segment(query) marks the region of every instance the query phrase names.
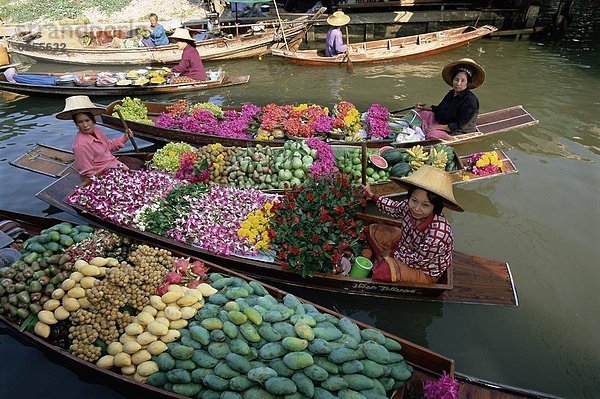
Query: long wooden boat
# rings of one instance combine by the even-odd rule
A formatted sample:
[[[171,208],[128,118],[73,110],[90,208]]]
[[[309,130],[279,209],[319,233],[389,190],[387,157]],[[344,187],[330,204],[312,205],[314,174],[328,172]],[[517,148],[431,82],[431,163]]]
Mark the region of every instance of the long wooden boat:
[[[245,84],[250,80],[248,75],[230,75],[223,74],[219,79],[193,83],[188,83],[134,86],[135,85],[123,86],[61,86],[35,85],[18,83],[4,82],[0,81],[0,90],[29,96],[62,97],[77,95],[84,95],[98,97],[108,97],[137,96],[192,92],[238,85]],[[40,73],[39,75],[49,75]]]
[[[417,144],[428,145],[441,143],[453,146],[473,141],[500,133],[523,127],[537,124],[539,121],[535,118],[520,105],[480,114],[477,119],[477,131],[454,136],[450,139],[438,139],[397,143],[393,143],[389,141],[374,141],[368,142],[368,147],[380,147],[384,145],[393,145],[397,147],[411,147]],[[135,136],[152,142],[161,144],[172,141],[181,141],[200,146],[209,144],[220,143],[225,146],[254,146],[258,144],[273,146],[281,146],[284,140],[272,140],[268,141],[252,139],[238,139],[174,129],[164,128],[128,120],[128,125]],[[115,101],[107,106],[106,110],[101,116],[102,122],[112,128],[123,130],[121,121],[112,115],[115,106],[120,105],[123,101]],[[168,112],[167,107],[171,104],[160,102],[143,102],[148,110],[148,118],[155,121],[161,113]],[[360,143],[348,143],[336,141],[330,141],[334,143],[338,143],[346,145],[360,145]],[[238,109],[233,106],[228,109]]]
[[[415,299],[428,301],[518,306],[518,299],[510,268],[507,263],[492,260],[455,251],[452,264],[436,284],[413,284],[404,282],[394,283],[376,281],[370,278],[356,278],[340,275],[318,274],[311,277],[303,278],[298,274],[282,269],[278,263],[269,260],[219,254],[168,238],[127,226],[121,226],[105,220],[81,207],[68,205],[65,200],[82,182],[77,174],[67,173],[62,177],[39,192],[36,197],[68,213],[79,216],[96,224],[188,254],[209,260],[262,281],[266,281],[278,286],[303,287],[331,292],[391,299]],[[367,223],[376,222],[394,224],[393,220],[370,214],[364,214],[360,217]]]
[[[447,51],[465,45],[498,30],[495,26],[485,25],[478,28],[467,26],[417,35],[350,44],[349,53],[352,64],[373,63],[378,63],[404,60],[429,56]],[[333,57],[326,57],[322,50],[301,50],[293,51],[281,48],[273,48],[271,51],[272,55],[280,57],[299,65],[313,66],[346,65],[348,56],[344,53]]]
[[[104,44],[92,42],[90,46],[76,46],[67,44],[56,39],[52,41],[48,38],[35,32],[22,32],[8,40],[10,49],[13,53],[30,57],[42,61],[57,63],[97,65],[155,65],[174,64],[179,62],[182,52],[176,44],[172,44],[150,48],[143,47],[129,48],[114,48]],[[306,31],[312,26],[314,20],[319,19],[324,12],[324,8],[312,16],[304,16],[288,23],[284,23],[282,28],[278,22],[264,23],[264,30],[255,32],[251,29],[246,33],[233,37],[225,36],[196,42],[196,48],[203,60],[225,60],[246,58],[269,54],[272,48],[282,47],[296,49],[300,44]]]
[[[537,392],[516,388],[483,380],[455,372],[455,365],[453,360],[435,352],[389,333],[380,331],[387,337],[402,344],[401,354],[414,369],[413,375],[403,388],[393,393],[391,399],[422,397],[423,382],[437,379],[444,372],[455,378],[459,383],[459,397],[464,398],[493,399],[542,398],[553,398],[552,396]],[[83,376],[90,377],[96,382],[117,390],[127,396],[140,397],[173,398],[184,399],[184,396],[153,387],[148,384],[139,383],[116,372],[104,369],[83,360],[60,348],[53,345],[35,334],[20,330],[19,326],[3,316],[0,316],[0,323],[4,324],[9,334],[25,344],[36,348],[49,358]],[[32,234],[37,234],[41,230],[60,222],[61,220],[30,215],[0,209],[0,219],[9,219],[17,222]],[[231,268],[212,263],[207,263],[211,271],[232,275],[250,281],[249,277],[231,270]],[[343,317],[343,315],[301,298],[303,303],[310,303],[323,313],[327,313],[337,317]],[[279,299],[286,295],[286,292],[269,285],[264,285],[270,294]],[[362,328],[375,328],[359,321],[353,321]]]

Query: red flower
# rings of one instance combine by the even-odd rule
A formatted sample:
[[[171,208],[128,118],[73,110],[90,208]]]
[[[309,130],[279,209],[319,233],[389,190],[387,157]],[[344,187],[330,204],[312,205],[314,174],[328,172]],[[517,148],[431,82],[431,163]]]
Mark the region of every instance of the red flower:
[[[298,223],[299,222],[299,218],[298,217],[294,217],[293,220],[294,223]]]
[[[317,243],[319,239],[319,236],[316,234],[314,234],[311,238],[311,242],[313,243]]]
[[[329,251],[333,248],[331,244],[325,244],[323,247],[324,250]]]
[[[283,262],[281,263],[281,267],[284,271],[285,270],[289,267],[289,263],[287,262]]]
[[[296,236],[299,238],[304,236],[302,235],[304,235],[302,230],[298,230],[296,233]]]
[[[268,232],[268,236],[271,241],[276,235],[275,231],[273,229],[269,229]]]
[[[312,201],[314,198],[314,194],[312,193],[308,193],[306,196],[306,197],[308,201]]]
[[[334,212],[337,214],[343,214],[345,210],[344,206],[342,205],[340,205],[334,209]]]

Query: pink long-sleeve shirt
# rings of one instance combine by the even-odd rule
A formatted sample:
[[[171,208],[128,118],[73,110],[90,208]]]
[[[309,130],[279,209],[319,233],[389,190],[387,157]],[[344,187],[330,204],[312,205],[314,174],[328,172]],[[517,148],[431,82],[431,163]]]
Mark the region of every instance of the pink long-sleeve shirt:
[[[88,178],[98,174],[108,168],[128,168],[121,162],[111,153],[117,150],[124,147],[127,137],[123,136],[110,141],[103,132],[95,125],[93,134],[88,134],[78,131],[72,146],[75,159],[75,165],[81,176]]]
[[[183,51],[181,60],[179,64],[171,68],[172,72],[180,73],[182,77],[185,76],[198,81],[202,81],[206,80],[206,73],[202,61],[198,52],[196,48],[188,43]]]

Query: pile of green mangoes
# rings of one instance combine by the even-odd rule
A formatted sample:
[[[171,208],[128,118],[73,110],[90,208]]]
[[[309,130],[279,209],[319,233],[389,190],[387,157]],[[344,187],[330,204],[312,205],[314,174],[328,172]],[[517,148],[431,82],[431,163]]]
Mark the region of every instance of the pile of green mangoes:
[[[32,314],[37,314],[56,288],[70,275],[69,257],[62,253],[64,249],[87,238],[94,229],[89,226],[82,225],[74,227],[69,223],[63,222],[41,232],[41,234],[30,238],[24,242],[20,259],[7,268],[0,269],[0,301],[2,305],[0,309],[0,314],[5,314],[13,320],[24,320]]]
[[[354,148],[356,149],[340,147],[335,149],[335,164],[341,172],[353,175],[357,177],[361,177],[362,171],[362,153],[360,148]],[[383,168],[368,160],[366,171],[366,179],[368,183],[376,183],[390,180],[390,173],[391,167],[387,167]],[[376,155],[378,154],[377,150],[368,150],[367,155],[367,159],[371,155]]]
[[[180,329],[181,338],[167,345],[168,350],[153,358],[160,370],[148,376],[147,383],[183,395],[206,399],[269,399],[277,397],[294,398],[387,398],[393,390],[398,389],[410,378],[413,370],[400,353],[401,345],[374,329],[360,329],[352,320],[321,312],[312,305],[300,302],[295,296],[288,294],[280,302],[259,283],[213,273],[209,276],[212,287],[219,291],[210,296],[185,329]]]

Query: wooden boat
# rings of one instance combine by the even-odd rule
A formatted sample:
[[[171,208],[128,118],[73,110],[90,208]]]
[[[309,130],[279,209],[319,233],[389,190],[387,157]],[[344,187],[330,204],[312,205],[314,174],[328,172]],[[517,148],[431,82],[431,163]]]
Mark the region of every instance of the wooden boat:
[[[498,30],[495,26],[486,25],[478,28],[467,26],[417,35],[350,44],[349,53],[352,64],[389,62],[424,57],[444,52],[465,45]],[[272,48],[271,53],[275,56],[282,57],[299,65],[315,66],[346,65],[348,56],[344,53],[333,57],[326,57],[323,50],[301,50],[293,51],[281,48]]]
[[[453,360],[406,340],[382,331],[385,336],[398,342],[402,345],[401,353],[405,359],[415,370],[411,378],[402,389],[393,393],[391,399],[398,399],[422,396],[423,382],[436,379],[444,372],[455,378],[459,383],[459,397],[464,398],[470,397],[481,399],[553,398],[551,396],[541,393],[516,388],[483,380],[455,372],[455,365]],[[9,334],[24,343],[40,350],[50,359],[82,375],[90,377],[96,382],[113,388],[127,396],[138,397],[177,398],[182,399],[186,397],[137,382],[118,373],[104,369],[78,358],[70,353],[53,345],[35,334],[20,330],[18,325],[0,315],[0,322],[5,325]],[[0,209],[0,219],[14,220],[31,233],[35,234],[42,230],[62,221],[60,220],[29,215]],[[230,269],[214,263],[208,263],[211,271],[232,275],[249,281],[251,279]],[[287,293],[269,285],[264,285],[270,294],[279,299]],[[305,303],[310,303],[323,313],[327,313],[342,318],[341,314],[305,300],[301,300]],[[359,321],[353,321],[362,328],[375,328]]]
[[[160,94],[193,92],[210,89],[226,87],[244,84],[248,82],[250,77],[247,75],[236,75],[230,76],[223,73],[219,79],[193,83],[165,84],[156,85],[150,84],[139,86],[132,85],[126,86],[65,86],[57,85],[53,86],[41,85],[33,85],[0,81],[0,90],[31,96],[62,97],[77,95],[84,95],[98,97],[113,96],[111,97],[156,95]],[[48,74],[36,74],[39,75],[50,75]]]
[[[89,46],[77,45],[70,45],[57,39],[51,41],[46,37],[36,32],[22,32],[8,40],[10,48],[13,53],[30,57],[40,61],[74,64],[103,65],[155,65],[174,64],[179,62],[182,52],[176,44],[172,44],[151,48],[142,47],[130,48],[121,48],[109,47],[107,42],[91,42]],[[251,28],[248,32],[232,38],[225,36],[196,42],[196,48],[204,61],[211,60],[224,60],[245,58],[268,54],[272,48],[281,47],[296,49],[300,44],[306,31],[312,26],[314,20],[319,19],[324,12],[324,8],[312,16],[304,16],[284,25],[282,30],[278,21],[263,25],[265,29],[255,33]]]
[[[509,265],[504,263],[455,251],[452,265],[436,284],[385,283],[368,278],[355,278],[339,275],[320,274],[305,278],[295,273],[282,270],[278,263],[266,260],[237,256],[221,255],[168,238],[127,226],[120,226],[107,221],[79,206],[68,205],[65,200],[82,182],[74,170],[50,155],[51,151],[45,149],[45,155],[24,156],[11,164],[35,171],[44,171],[48,175],[58,172],[62,177],[35,195],[40,199],[68,213],[79,216],[96,224],[182,252],[207,259],[260,280],[283,286],[304,287],[332,292],[392,299],[415,299],[431,301],[518,306],[518,300]],[[380,217],[370,213],[359,216],[366,222],[395,223],[393,220]]]
[[[477,119],[477,132],[455,135],[450,139],[437,139],[396,143],[387,140],[373,141],[368,142],[368,147],[380,147],[386,145],[393,145],[397,147],[411,147],[418,144],[429,145],[440,143],[453,146],[473,141],[511,130],[536,124],[540,122],[520,105],[480,114]],[[254,146],[258,144],[273,146],[281,146],[284,139],[279,139],[267,141],[252,139],[238,139],[174,129],[164,128],[132,121],[127,121],[129,127],[135,136],[151,142],[160,144],[173,141],[182,141],[198,146],[219,143],[225,146]],[[122,124],[119,118],[112,116],[115,106],[122,104],[122,101],[115,101],[107,106],[106,110],[101,116],[103,124],[118,130],[123,130]],[[157,102],[143,102],[148,110],[148,119],[155,121],[163,113],[168,112],[169,103]],[[329,142],[347,145],[360,145],[360,143],[348,143],[336,140],[332,140]],[[224,107],[224,109],[239,109],[239,107]]]

